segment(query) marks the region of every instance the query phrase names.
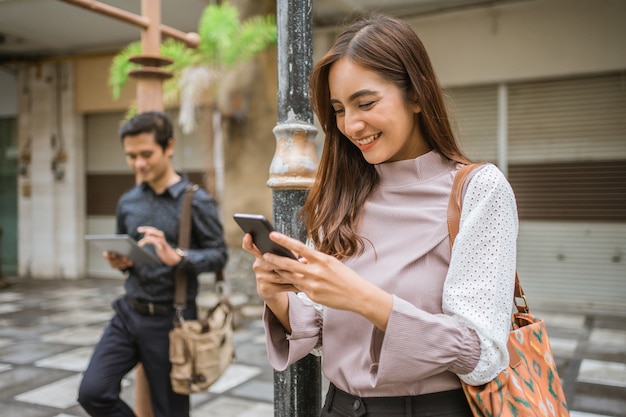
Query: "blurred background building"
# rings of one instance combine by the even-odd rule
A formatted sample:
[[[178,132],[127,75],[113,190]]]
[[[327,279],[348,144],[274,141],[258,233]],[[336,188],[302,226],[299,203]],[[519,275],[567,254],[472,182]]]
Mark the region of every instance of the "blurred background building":
[[[407,19],[424,42],[446,91],[463,147],[473,159],[493,161],[506,173],[517,195],[520,219],[518,268],[525,288],[534,302],[556,307],[622,311],[626,294],[626,23],[626,2],[622,0],[327,0],[313,0],[315,58],[320,58],[339,29],[355,15],[381,11]],[[117,129],[136,93],[132,82],[123,92],[121,100],[113,101],[107,84],[108,70],[113,54],[141,36],[138,28],[57,0],[0,0],[0,212],[2,273],[19,277],[79,279],[88,276],[122,277],[106,267],[98,251],[86,246],[84,234],[114,232],[114,212],[118,197],[135,183],[121,152]],[[276,99],[276,51],[274,47],[223,78],[218,100],[209,100],[196,110],[197,128],[189,135],[176,128],[175,167],[209,188],[214,181],[211,108],[218,105],[225,116],[220,127],[226,138],[224,192],[219,199],[229,244],[235,251],[240,245],[241,232],[231,219],[234,211],[259,212],[272,216],[272,196],[266,182],[275,147]],[[210,0],[162,0],[162,23],[186,32],[197,30],[199,16]],[[231,0],[243,17],[276,13],[276,2],[269,0]],[[102,0],[107,4],[140,14],[140,0]],[[178,108],[166,109],[176,121]]]

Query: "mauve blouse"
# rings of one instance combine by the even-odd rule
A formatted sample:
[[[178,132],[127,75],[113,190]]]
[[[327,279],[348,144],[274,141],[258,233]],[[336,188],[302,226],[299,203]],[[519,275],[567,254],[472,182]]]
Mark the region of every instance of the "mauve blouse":
[[[376,165],[381,181],[364,207],[359,232],[366,242],[363,254],[345,260],[345,264],[367,279],[393,295],[393,305],[386,331],[382,332],[364,317],[353,312],[317,306],[301,294],[289,293],[289,318],[293,333],[288,334],[268,308],[264,315],[269,361],[274,369],[283,370],[318,347],[322,348],[322,368],[325,376],[340,389],[361,397],[417,395],[460,388],[459,378],[470,384],[478,385],[493,379],[508,363],[507,343],[513,301],[518,223],[514,194],[503,174],[493,165],[487,165],[474,174],[465,191],[459,232],[451,255],[447,222],[447,206],[453,179],[461,165],[447,159],[434,150],[415,159]]]

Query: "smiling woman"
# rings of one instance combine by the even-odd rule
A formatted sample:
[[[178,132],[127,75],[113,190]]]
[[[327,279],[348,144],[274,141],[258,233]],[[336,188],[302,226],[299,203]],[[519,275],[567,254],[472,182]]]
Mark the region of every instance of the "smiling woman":
[[[422,415],[466,417],[473,416],[460,384],[481,385],[491,380],[508,365],[507,343],[514,287],[517,216],[514,193],[501,172],[490,164],[473,173],[465,192],[461,223],[452,254],[448,240],[447,208],[453,182],[459,169],[469,161],[461,151],[451,129],[440,88],[423,44],[407,23],[394,17],[379,16],[357,21],[340,34],[328,52],[314,67],[310,79],[310,99],[326,136],[316,180],[301,213],[314,248],[274,231],[269,238],[298,255],[296,260],[259,251],[247,233],[242,247],[257,258],[254,265],[259,296],[266,302],[265,323],[270,364],[281,371],[320,346],[324,352],[323,372],[331,383],[321,416],[365,415],[375,417],[392,415],[415,416]]]

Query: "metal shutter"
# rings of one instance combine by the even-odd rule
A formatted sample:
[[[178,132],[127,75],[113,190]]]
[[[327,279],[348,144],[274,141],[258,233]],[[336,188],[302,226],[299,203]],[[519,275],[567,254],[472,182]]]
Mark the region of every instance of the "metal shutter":
[[[447,91],[447,104],[451,111],[451,115],[459,143],[470,159],[477,161],[484,161],[497,162],[498,153],[497,134],[497,85],[452,88]]]
[[[524,287],[532,305],[621,309],[626,295],[626,73],[617,73],[507,84],[508,158],[509,179],[516,194],[520,215],[520,233],[518,241],[518,267]],[[497,85],[467,87],[456,87],[449,90],[449,105],[457,122],[460,141],[471,159],[497,162]]]
[[[621,73],[588,77],[515,84],[510,85],[508,90],[509,102],[509,164],[567,161],[626,160],[626,73]]]
[[[522,280],[531,300],[545,305],[582,306],[593,308],[622,308],[626,293],[626,80],[623,73],[600,75],[514,84],[508,86],[509,178],[518,199],[521,223],[518,250],[518,266]]]

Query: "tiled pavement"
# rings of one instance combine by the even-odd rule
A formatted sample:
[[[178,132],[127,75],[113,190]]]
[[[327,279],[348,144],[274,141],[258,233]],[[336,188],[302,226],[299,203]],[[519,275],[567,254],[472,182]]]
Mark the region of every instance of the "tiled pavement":
[[[76,402],[77,387],[94,345],[111,315],[110,302],[121,293],[121,281],[116,279],[48,280],[9,279],[10,285],[0,290],[0,415],[4,417],[81,417],[87,415]],[[607,315],[553,314],[544,313],[552,344],[567,393],[572,417],[613,416],[626,417],[626,314]],[[192,394],[192,417],[273,417],[273,372],[266,362],[263,329],[259,319],[260,307],[252,305],[245,307],[236,333],[237,359],[228,371],[207,393]],[[133,375],[129,375],[124,382],[123,396],[129,403],[133,402]]]

